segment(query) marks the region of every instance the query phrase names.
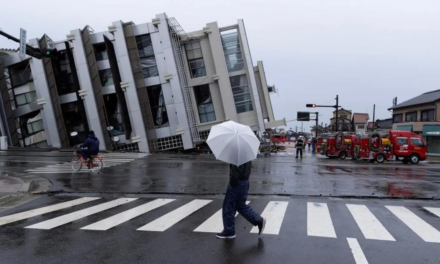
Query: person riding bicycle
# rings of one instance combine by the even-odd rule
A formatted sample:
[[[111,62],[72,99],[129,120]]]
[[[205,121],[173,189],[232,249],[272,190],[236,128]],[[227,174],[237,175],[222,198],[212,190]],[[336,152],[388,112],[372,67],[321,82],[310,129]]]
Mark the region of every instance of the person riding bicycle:
[[[99,145],[100,143],[97,137],[95,136],[94,131],[91,130],[88,137],[82,145],[80,145],[81,150],[80,150],[84,160],[88,160],[90,154],[91,155],[97,155],[99,152]],[[87,148],[88,149],[83,149],[83,148]]]

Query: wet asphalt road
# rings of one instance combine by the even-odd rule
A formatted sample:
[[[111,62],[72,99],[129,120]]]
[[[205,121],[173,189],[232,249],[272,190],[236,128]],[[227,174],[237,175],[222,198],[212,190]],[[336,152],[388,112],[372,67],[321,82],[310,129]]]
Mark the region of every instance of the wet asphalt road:
[[[182,194],[223,194],[228,181],[228,166],[222,162],[216,161],[211,155],[179,155],[165,154],[153,155],[134,160],[126,158],[123,153],[103,158],[111,165],[98,175],[90,173],[73,173],[68,163],[72,156],[68,153],[63,156],[52,157],[36,156],[17,156],[9,155],[0,155],[0,163],[3,173],[25,175],[30,173],[47,178],[53,185],[50,191],[57,192],[102,192],[127,194],[131,193]],[[400,163],[374,164],[362,161],[349,161],[331,160],[321,156],[316,156],[308,152],[306,158],[302,160],[295,160],[293,156],[287,153],[265,158],[260,158],[253,162],[252,174],[250,180],[250,194],[263,195],[281,195],[357,197],[394,197],[417,198],[439,198],[440,190],[440,165],[404,165]]]
[[[252,226],[239,215],[236,219],[236,227],[237,239],[230,241],[216,239],[214,233],[193,231],[222,207],[222,198],[217,196],[192,197],[184,196],[158,196],[144,195],[136,196],[137,200],[46,230],[25,227],[40,223],[117,199],[122,196],[106,196],[98,200],[57,211],[0,226],[0,263],[7,263],[312,263],[344,263],[351,264],[356,263],[355,256],[359,257],[359,250],[369,263],[440,263],[440,256],[438,234],[434,232],[437,242],[428,242],[425,231],[404,224],[405,217],[416,215],[420,223],[424,223],[435,230],[440,230],[440,218],[426,211],[423,207],[440,207],[436,201],[350,199],[324,198],[248,197],[250,203],[257,212],[262,213],[270,201],[284,202],[288,204],[277,234],[264,234],[260,236],[250,232]],[[157,198],[171,198],[175,201],[117,225],[105,231],[87,230],[80,229],[156,199]],[[163,231],[138,231],[139,228],[194,200],[194,199],[211,200],[210,203]],[[360,220],[356,220],[347,208],[347,204],[367,207],[384,227],[394,241],[389,241],[367,238]],[[76,199],[79,197],[56,195],[58,196],[45,196],[21,206],[0,214],[0,224],[4,216]],[[318,209],[328,207],[328,212],[332,226],[326,227],[326,218],[309,210],[309,205],[315,205]],[[401,207],[409,211],[409,215],[396,217],[386,206]],[[347,238],[357,241],[359,248],[354,255],[351,250]],[[334,237],[324,237],[329,229],[333,229]],[[318,229],[313,224],[318,221]]]
[[[107,155],[108,167],[99,175],[88,173],[71,173],[66,164],[71,158],[69,152],[48,158],[48,153],[24,155],[0,152],[1,173],[17,177],[32,174],[47,178],[53,185],[50,193],[35,197],[25,204],[9,207],[0,213],[0,263],[232,263],[361,263],[362,256],[370,263],[440,263],[440,217],[425,208],[440,208],[439,198],[440,166],[423,164],[413,166],[396,163],[379,165],[362,162],[331,160],[309,154],[302,160],[296,160],[288,153],[256,160],[253,164],[249,202],[259,214],[267,211],[270,218],[268,230],[276,233],[259,235],[250,232],[252,226],[239,215],[236,219],[237,240],[225,241],[214,238],[215,233],[194,231],[221,209],[224,191],[228,181],[228,166],[209,155],[183,155],[161,154],[135,159],[123,154]],[[10,215],[75,200],[82,197],[101,197],[100,199],[4,224],[1,221]],[[141,227],[174,212],[173,219],[183,218],[163,231],[137,231]],[[79,229],[119,214],[126,220],[104,231]],[[160,198],[174,201],[147,212],[130,216],[129,210]],[[69,217],[69,221],[60,226],[45,229],[25,228],[57,217]],[[195,200],[211,200],[198,210],[185,214],[175,210]],[[127,197],[137,199],[121,205],[103,209],[104,204]],[[360,216],[349,210],[348,205],[356,205]],[[274,204],[286,206],[284,210],[269,208]],[[393,238],[386,240],[377,239],[386,233]],[[389,199],[397,197],[414,199]],[[394,213],[386,205],[398,211]],[[161,218],[159,223],[168,223]]]

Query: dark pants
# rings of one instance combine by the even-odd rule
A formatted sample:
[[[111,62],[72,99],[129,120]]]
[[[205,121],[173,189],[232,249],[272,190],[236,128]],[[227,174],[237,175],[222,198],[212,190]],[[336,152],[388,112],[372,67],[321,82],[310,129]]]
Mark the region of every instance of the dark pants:
[[[84,160],[87,160],[88,156],[91,155],[95,155],[99,154],[94,151],[91,151],[87,149],[81,149],[81,153],[83,157]]]
[[[262,221],[262,217],[258,214],[248,205],[246,203],[249,187],[249,181],[241,181],[235,186],[228,185],[223,205],[223,218],[224,232],[229,235],[235,234],[235,215],[237,211],[248,221],[254,226],[258,225]]]
[[[299,153],[300,155],[301,159],[303,154],[302,148],[297,148],[296,152],[296,156],[297,158]]]

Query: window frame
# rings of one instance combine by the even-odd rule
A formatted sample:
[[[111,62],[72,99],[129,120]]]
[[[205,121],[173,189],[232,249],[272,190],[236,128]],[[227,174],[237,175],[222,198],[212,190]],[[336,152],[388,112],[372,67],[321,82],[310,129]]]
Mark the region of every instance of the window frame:
[[[149,78],[159,76],[159,73],[157,65],[157,61],[155,57],[154,48],[152,43],[151,34],[144,34],[142,35],[135,36],[136,46],[140,60],[139,64],[140,62],[142,73],[144,78]],[[146,67],[142,67],[142,63],[141,62],[144,58],[144,60],[151,59],[149,60],[154,59],[155,65]],[[150,46],[144,46],[145,37],[148,37],[149,43],[151,46],[151,53],[147,54],[145,52],[145,48]],[[151,69],[155,67],[156,75],[151,75]],[[139,48],[142,46],[142,49]]]
[[[25,137],[23,138],[26,138],[34,135],[42,131],[45,131],[44,126],[43,120],[41,119],[28,123],[26,123],[26,127],[28,134],[23,136]],[[41,129],[37,131],[34,131],[33,128],[32,124],[39,123],[37,122],[41,123]],[[32,129],[32,134],[29,130],[29,127],[27,126],[31,125]]]
[[[425,109],[427,110],[422,110],[421,113],[420,117],[420,121],[427,122],[434,122],[436,119],[436,110],[434,109]],[[424,113],[428,113],[431,112],[433,113],[433,117],[430,121],[428,116],[427,120],[424,120],[423,115]]]
[[[9,79],[10,80],[11,88],[16,88],[18,87],[26,84],[33,81],[33,77],[29,62],[28,60],[12,65],[8,67]],[[22,74],[22,77],[19,76],[21,81],[16,83],[15,81],[14,83],[14,76],[20,75],[18,74]],[[24,79],[25,75],[28,71],[29,73],[28,79]],[[23,65],[25,67],[22,69]]]
[[[156,130],[158,128],[169,127],[169,119],[166,104],[163,93],[163,89],[162,85],[153,85],[155,86],[150,86],[146,87],[149,101],[150,105],[150,109],[153,116],[153,119]],[[167,122],[163,124],[159,125],[157,124],[157,120],[156,116],[154,116],[155,111],[157,116],[160,107],[161,109],[162,107],[162,111],[165,115],[167,119],[166,120]],[[153,89],[157,87],[160,87],[161,91],[157,97],[154,93]],[[160,102],[161,97],[162,99],[162,104],[160,105],[156,105],[156,102]],[[163,120],[163,114],[162,116],[162,122]]]
[[[403,121],[403,113],[398,113],[400,114],[393,114],[393,123],[402,123]],[[400,121],[395,121],[396,116],[397,117],[400,116]]]
[[[106,69],[99,70],[98,75],[99,73],[100,82],[102,87],[113,85],[114,85],[114,82],[112,72],[110,68]],[[108,79],[107,83],[111,78],[111,84],[104,84],[103,81],[101,73],[104,73],[102,72],[106,72],[110,74],[108,78]]]
[[[188,61],[189,60],[191,60],[203,58],[203,54],[200,41],[195,41],[185,44],[185,49]],[[196,56],[195,51],[199,52],[199,54],[200,55]]]
[[[233,94],[235,107],[236,107],[237,114],[254,111],[253,101],[252,97],[251,92],[246,74],[242,74],[242,75],[230,76],[231,89]],[[232,85],[232,79],[235,78],[241,78],[239,77],[244,76],[245,80],[246,80],[246,84],[235,86]],[[234,92],[234,88],[240,88],[244,87],[247,89],[242,89],[246,91],[245,92],[237,93]],[[245,111],[238,111],[239,107],[243,106],[247,106],[245,105],[250,105],[249,109]],[[242,96],[244,97],[245,95],[249,95],[249,99],[246,99],[241,101],[237,101],[237,97]]]
[[[108,60],[108,54],[107,49],[105,43],[98,43],[93,45],[95,56],[95,60],[97,61],[101,61]],[[100,54],[104,54],[106,55],[99,58],[99,56]],[[102,47],[105,49],[98,51],[98,49],[101,49]]]
[[[415,111],[413,111],[405,113],[405,122],[416,122],[417,120],[417,113],[419,112]],[[415,119],[413,120],[408,120],[408,116],[413,116],[415,113]]]
[[[197,108],[199,116],[199,123],[203,124],[204,123],[215,122],[217,119],[214,106],[212,99],[212,95],[211,93],[209,84],[204,84],[206,85],[194,86],[193,89],[194,95],[196,100]],[[212,111],[201,113],[200,108],[201,107],[205,107],[209,105],[211,105],[212,109]],[[200,100],[199,95],[204,96],[209,95],[209,101],[207,102],[200,102]],[[214,118],[213,121],[209,119],[210,114],[213,114]],[[206,121],[202,122],[202,116],[204,116],[206,120]],[[205,88],[205,91],[201,90]]]
[[[35,90],[33,91],[32,91],[16,95],[15,94],[15,99],[16,107],[18,107],[29,104],[33,102],[37,101],[37,95]],[[22,104],[19,104],[17,100],[18,97],[22,97],[20,96],[24,96],[26,102]],[[28,101],[28,97],[26,96],[29,94],[34,94],[34,96],[35,100]]]
[[[245,66],[243,54],[241,45],[240,37],[237,29],[233,29],[235,30],[227,33],[221,34],[221,42],[227,68],[229,73],[238,71],[245,70]],[[236,66],[241,65],[240,68]]]
[[[207,75],[205,66],[203,58],[198,58],[196,59],[190,60],[188,61],[190,74],[191,74],[191,78],[196,78],[203,77]],[[197,67],[197,65],[194,69],[192,66],[192,63],[196,63],[197,64],[197,61],[201,61],[202,65],[203,66]],[[200,70],[203,69],[201,74],[197,74],[199,69]]]

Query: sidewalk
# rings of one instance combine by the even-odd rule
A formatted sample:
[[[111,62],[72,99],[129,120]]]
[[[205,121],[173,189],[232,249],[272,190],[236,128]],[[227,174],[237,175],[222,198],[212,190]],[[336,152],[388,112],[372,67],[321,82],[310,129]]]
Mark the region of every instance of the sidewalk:
[[[35,175],[29,175],[21,173],[0,173],[0,196],[2,196],[19,193],[35,194],[47,192],[53,184],[45,178]]]

